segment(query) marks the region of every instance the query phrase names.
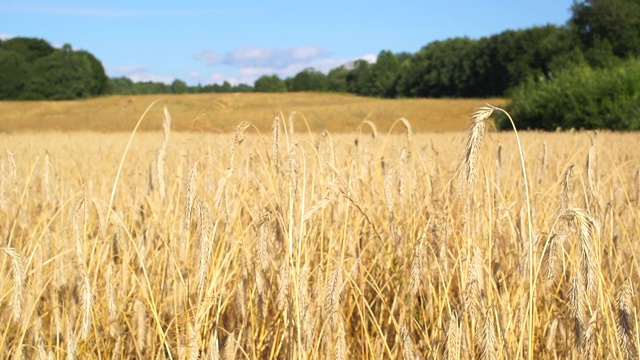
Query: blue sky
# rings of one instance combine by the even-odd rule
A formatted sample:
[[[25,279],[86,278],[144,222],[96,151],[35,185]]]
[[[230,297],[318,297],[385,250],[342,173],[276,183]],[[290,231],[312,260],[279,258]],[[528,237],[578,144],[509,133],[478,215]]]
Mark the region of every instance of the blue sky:
[[[101,60],[109,77],[126,76],[136,81],[154,80],[169,83],[178,77],[191,85],[221,83],[226,80],[233,84],[244,83],[252,85],[258,76],[276,74],[282,78],[292,76],[309,66],[324,72],[348,62],[363,58],[372,62],[381,50],[415,52],[432,41],[462,36],[473,38],[488,36],[510,29],[520,29],[549,24],[563,25],[569,18],[572,0],[460,0],[386,1],[380,0],[358,1],[262,1],[258,0],[236,1],[79,1],[63,0],[55,1],[3,0],[0,4],[0,38],[22,36],[43,38],[57,47],[69,42],[74,48],[88,50]]]

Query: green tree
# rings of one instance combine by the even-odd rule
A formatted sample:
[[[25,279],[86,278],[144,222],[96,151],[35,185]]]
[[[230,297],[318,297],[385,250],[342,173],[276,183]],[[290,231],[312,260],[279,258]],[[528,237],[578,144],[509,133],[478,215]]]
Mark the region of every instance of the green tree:
[[[313,68],[307,68],[295,75],[291,81],[291,86],[286,88],[290,91],[326,91],[328,88],[328,81],[326,75],[318,71]]]
[[[633,58],[617,66],[609,68],[595,68],[587,65],[577,66],[562,72],[549,81],[539,82],[530,79],[514,89],[510,103],[507,108],[519,128],[538,128],[548,130],[554,130],[559,127],[564,128],[571,128],[627,130],[640,130],[640,60]],[[498,122],[501,128],[510,128],[510,122],[504,117]]]
[[[348,92],[366,96],[371,94],[370,89],[371,79],[370,64],[365,60],[356,60],[352,65],[346,77],[347,90]]]
[[[640,55],[640,3],[636,0],[587,0],[574,3],[571,9],[572,13],[570,23],[586,49],[593,48],[598,40],[606,40],[611,44],[613,53],[617,56],[623,58]]]
[[[248,92],[252,92],[254,91],[254,87],[250,86],[251,85],[243,84],[242,83],[233,87],[233,92],[244,92],[244,93]]]
[[[401,64],[397,85],[398,95],[410,97],[475,97],[504,96],[509,89],[530,78],[540,81],[550,79],[555,71],[567,67],[566,61],[573,61],[579,57],[567,56],[576,51],[575,40],[570,32],[565,28],[551,25],[515,31],[509,30],[499,34],[477,40],[458,38],[432,42]]]
[[[345,66],[340,66],[329,71],[327,78],[327,86],[328,91],[337,92],[347,92],[347,83],[346,79],[349,71]]]
[[[171,87],[171,92],[175,94],[182,94],[187,93],[189,89],[188,88],[187,84],[183,81],[178,79],[176,79],[172,82]]]
[[[88,62],[90,66],[91,72],[91,82],[89,86],[89,91],[90,95],[95,96],[103,95],[111,92],[109,79],[106,74],[103,66],[101,62],[91,53],[86,51],[81,50],[76,52],[76,54],[84,57]]]
[[[113,94],[126,95],[131,95],[135,94],[134,84],[132,80],[126,77],[119,77],[110,79],[110,83],[111,90]]]
[[[0,99],[20,99],[25,97],[26,87],[31,76],[32,70],[30,66],[21,54],[14,51],[0,50]]]
[[[55,51],[49,55],[38,59],[34,64],[34,71],[29,85],[29,89],[28,93],[33,95],[36,98],[58,100],[66,100],[91,96],[92,72],[91,65],[88,59],[84,55],[73,52],[69,44],[65,44],[62,49]]]
[[[134,83],[134,94],[168,94],[172,92],[170,86],[164,83],[160,82],[147,81],[145,82],[138,82]]]
[[[265,75],[255,81],[254,86],[254,92],[286,92],[287,88],[283,80],[278,77],[277,75],[273,75],[269,76]]]
[[[46,41],[42,39],[21,37],[16,37],[3,41],[0,48],[9,51],[14,51],[22,55],[27,62],[32,63],[38,59],[52,54],[56,49],[53,47]]]
[[[381,51],[378,56],[376,63],[371,65],[370,74],[370,86],[369,93],[374,96],[390,98],[397,95],[396,86],[400,70],[400,60],[390,51]]]
[[[405,62],[405,66],[401,67],[400,76],[398,80],[398,89],[400,93],[421,97],[444,97],[469,96],[470,84],[472,80],[471,75],[473,65],[472,58],[474,41],[467,38],[454,38],[444,41],[435,41],[423,48],[415,55]]]
[[[551,65],[555,57],[572,52],[576,45],[574,39],[566,28],[559,27],[552,25],[541,27],[534,27],[529,29],[512,32],[507,45],[509,47],[506,61],[510,79],[509,84],[512,88],[530,78],[541,80],[542,79],[550,79],[552,75]]]
[[[221,90],[219,91],[226,93],[231,92],[233,91],[233,87],[231,85],[228,81],[224,81],[221,87]]]
[[[398,59],[399,63],[401,64],[410,59],[410,58],[414,55],[408,52],[404,51],[402,52],[396,53],[395,55]]]

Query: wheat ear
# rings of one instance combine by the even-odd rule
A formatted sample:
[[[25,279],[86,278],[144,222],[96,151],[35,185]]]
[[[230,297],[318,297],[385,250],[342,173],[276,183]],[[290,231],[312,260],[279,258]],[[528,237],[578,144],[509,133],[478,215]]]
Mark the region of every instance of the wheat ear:
[[[402,343],[403,355],[404,360],[415,360],[419,359],[418,353],[416,350],[414,343],[408,330],[406,324],[403,323],[400,333]]]
[[[278,113],[275,118],[272,125],[272,162],[275,170],[278,171],[279,167],[279,143],[280,121],[280,113]]]
[[[233,333],[230,333],[226,341],[223,351],[223,359],[226,360],[234,360],[235,358],[236,353],[237,349],[237,342]]]
[[[456,312],[453,312],[447,326],[446,335],[445,355],[445,359],[450,360],[460,360],[461,338],[461,330],[459,320]]]
[[[11,305],[13,313],[14,321],[18,321],[21,317],[23,297],[25,284],[25,269],[23,260],[15,248],[5,246],[4,251],[10,258],[11,262],[11,270],[13,282],[13,295],[11,301]]]
[[[81,340],[86,340],[90,333],[91,327],[91,312],[93,305],[93,294],[89,276],[84,270],[81,270],[81,306],[82,312],[80,336]]]
[[[634,296],[632,284],[630,278],[627,278],[618,291],[616,298],[616,336],[622,356],[626,359],[638,359],[637,345],[635,342],[635,309],[633,300]]]
[[[463,153],[461,165],[459,171],[459,178],[461,186],[464,190],[463,194],[471,192],[476,181],[477,175],[477,164],[479,156],[480,147],[482,143],[486,127],[486,122],[493,112],[493,108],[487,107],[481,107],[472,115],[471,122],[471,128],[468,134],[465,148]]]

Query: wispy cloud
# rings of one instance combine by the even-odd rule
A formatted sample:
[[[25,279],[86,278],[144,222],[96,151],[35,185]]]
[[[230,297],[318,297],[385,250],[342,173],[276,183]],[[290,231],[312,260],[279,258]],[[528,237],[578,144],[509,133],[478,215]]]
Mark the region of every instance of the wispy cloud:
[[[15,35],[7,33],[0,33],[0,40],[7,40],[16,37]]]
[[[218,84],[222,85],[225,81],[234,86],[241,84],[247,84],[252,85],[255,80],[253,77],[243,77],[229,76],[220,72],[212,73],[209,78],[209,82],[213,84]]]
[[[155,82],[159,82],[167,84],[171,84],[175,79],[174,77],[170,76],[157,75],[145,73],[140,73],[138,74],[133,74],[126,77],[130,78],[132,81],[137,82],[146,82],[150,81]]]
[[[248,84],[253,84],[258,77],[265,75],[276,75],[282,78],[294,76],[305,69],[310,68],[327,74],[330,70],[353,62],[362,59],[375,64],[377,56],[373,54],[368,54],[355,58],[334,59],[330,57],[328,52],[318,46],[300,46],[284,50],[257,46],[237,48],[225,54],[222,60],[216,51],[207,50],[195,55],[194,58],[207,61],[207,65],[213,66],[224,65],[234,68],[238,76],[230,75],[220,72],[213,73],[206,81],[213,83],[222,84],[225,80],[234,85],[241,83]]]
[[[158,8],[117,8],[95,7],[67,7],[61,6],[31,5],[0,5],[0,13],[40,14],[58,15],[88,17],[116,18],[129,17],[172,17],[179,16],[192,17],[223,13],[247,14],[245,10],[221,8],[166,8],[162,9]]]
[[[216,65],[220,62],[220,58],[218,54],[214,51],[208,50],[206,50],[193,56],[195,57],[194,58],[198,60],[206,60],[206,64],[210,66]]]
[[[373,54],[368,54],[358,58],[364,60],[372,64],[377,62],[377,55]]]
[[[146,72],[147,70],[146,66],[142,65],[124,65],[118,66],[104,65],[107,72],[121,76],[130,75],[132,74]]]
[[[371,63],[375,63],[377,56],[372,54],[368,54],[366,55],[352,59],[337,59],[327,58],[305,61],[293,62],[286,66],[281,68],[277,67],[263,67],[241,66],[238,70],[241,75],[248,76],[258,76],[274,74],[283,77],[295,76],[298,73],[308,68],[313,68],[314,70],[326,73],[333,69],[353,62],[360,59],[365,60]]]
[[[304,62],[329,55],[326,51],[319,47],[315,46],[300,46],[284,50],[280,49],[256,46],[248,46],[235,49],[225,55],[223,62],[225,64],[237,67],[269,67],[281,69],[285,68],[295,63]]]
[[[105,65],[105,69],[109,77],[126,77],[130,79],[135,82],[148,82],[146,81],[161,82],[167,84],[169,84],[175,80],[175,77],[171,76],[159,75],[150,73],[147,67],[143,65],[125,65],[117,66]]]
[[[198,71],[189,71],[187,74],[188,77],[192,79],[200,79],[202,78],[202,74]]]

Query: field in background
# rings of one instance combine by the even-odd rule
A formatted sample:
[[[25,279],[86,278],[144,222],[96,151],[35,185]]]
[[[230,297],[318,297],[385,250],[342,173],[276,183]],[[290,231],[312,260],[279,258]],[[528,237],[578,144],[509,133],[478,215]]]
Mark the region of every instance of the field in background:
[[[163,100],[173,115],[173,130],[186,131],[231,132],[240,121],[250,121],[263,132],[267,132],[277,111],[281,111],[287,118],[294,110],[296,120],[305,118],[312,130],[319,131],[326,129],[332,132],[356,131],[356,127],[366,118],[377,123],[381,131],[387,131],[391,123],[402,116],[412,122],[415,131],[458,131],[466,129],[467,116],[476,108],[488,102],[497,107],[506,103],[501,99],[448,100],[444,99],[380,99],[360,97],[351,95],[302,93],[268,94],[240,93],[235,94],[142,95],[132,96],[112,96],[86,100],[66,101],[32,101],[28,102],[0,101],[0,132],[31,131],[70,131],[85,130],[106,132],[111,131],[131,131],[139,117],[154,100]],[[160,130],[162,120],[152,120],[162,118],[161,107],[156,107],[151,110],[149,117],[142,125],[143,130]]]

